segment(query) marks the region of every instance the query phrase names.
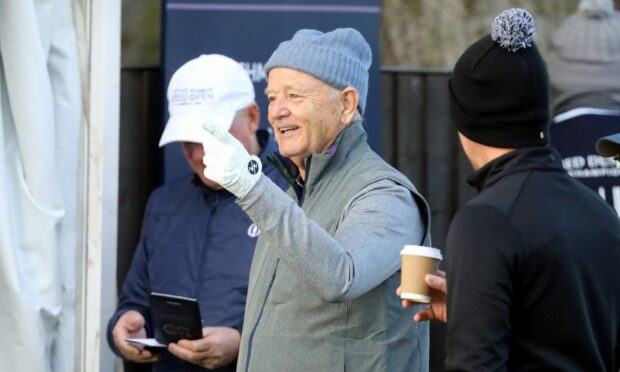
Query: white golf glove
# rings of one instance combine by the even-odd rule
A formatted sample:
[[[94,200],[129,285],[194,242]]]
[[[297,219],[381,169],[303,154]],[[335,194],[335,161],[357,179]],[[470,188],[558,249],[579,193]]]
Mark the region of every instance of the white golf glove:
[[[210,121],[207,121],[202,125],[205,132],[203,143],[204,153],[203,162],[206,167],[204,171],[204,176],[217,183],[239,198],[243,197],[249,192],[259,179],[262,171],[262,165],[260,159],[256,156],[250,155],[242,144],[233,136],[227,131]]]

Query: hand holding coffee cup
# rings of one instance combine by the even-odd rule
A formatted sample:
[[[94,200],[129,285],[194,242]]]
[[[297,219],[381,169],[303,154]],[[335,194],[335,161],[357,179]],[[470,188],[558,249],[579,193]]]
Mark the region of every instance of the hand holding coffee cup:
[[[431,288],[426,284],[425,280],[426,274],[437,274],[439,264],[443,257],[439,249],[429,247],[414,245],[405,245],[401,252],[402,260],[401,277],[400,298],[419,303],[430,303],[431,299]]]

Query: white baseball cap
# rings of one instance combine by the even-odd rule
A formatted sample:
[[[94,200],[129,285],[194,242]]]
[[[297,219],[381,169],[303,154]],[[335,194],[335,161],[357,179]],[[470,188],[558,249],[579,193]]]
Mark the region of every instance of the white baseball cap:
[[[201,143],[204,135],[202,125],[206,120],[210,120],[225,129],[230,130],[236,111],[245,108],[255,100],[254,87],[246,71],[239,63],[228,57],[216,54],[200,56],[187,62],[174,73],[169,83],[167,93],[169,118],[159,143],[160,147],[172,142],[181,141]]]

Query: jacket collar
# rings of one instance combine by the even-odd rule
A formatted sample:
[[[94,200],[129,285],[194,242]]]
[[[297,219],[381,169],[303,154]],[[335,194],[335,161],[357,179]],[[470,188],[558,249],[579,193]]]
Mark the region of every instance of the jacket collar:
[[[306,183],[317,181],[325,169],[336,158],[346,158],[355,148],[361,144],[366,144],[366,140],[367,136],[362,124],[362,120],[356,120],[344,129],[336,139],[330,149],[322,153],[311,154],[309,160],[308,158],[307,163],[310,159],[312,163],[310,169],[307,169]]]
[[[355,145],[361,141],[366,142],[366,133],[362,124],[362,120],[356,120],[344,129],[338,136],[332,145],[325,151],[321,153],[312,153],[305,159],[306,163],[306,182],[303,181],[299,175],[299,171],[297,167],[290,159],[282,156],[278,151],[268,157],[268,160],[278,168],[288,181],[296,188],[300,187],[303,188],[305,183],[318,179],[325,168],[334,156],[345,156]]]
[[[513,173],[534,170],[543,170],[564,172],[561,162],[559,153],[553,147],[548,146],[544,147],[533,147],[518,149],[512,151],[499,157],[488,163],[469,177],[467,182],[479,191],[482,191],[503,178]]]

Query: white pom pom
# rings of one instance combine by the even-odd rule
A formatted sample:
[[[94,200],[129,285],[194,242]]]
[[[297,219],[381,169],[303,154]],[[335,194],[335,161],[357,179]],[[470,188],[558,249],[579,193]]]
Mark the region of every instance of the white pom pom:
[[[525,10],[518,8],[513,8],[504,11],[494,19],[491,28],[491,37],[496,42],[504,49],[514,52],[522,48],[524,49],[532,46],[535,29],[534,20],[530,13]]]

